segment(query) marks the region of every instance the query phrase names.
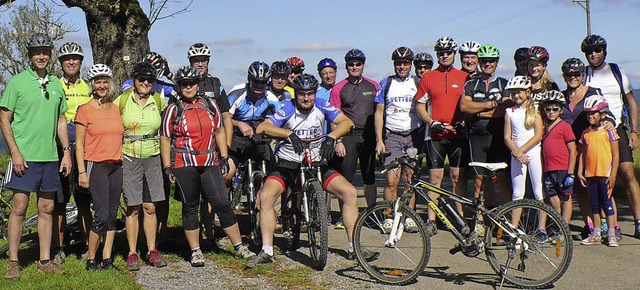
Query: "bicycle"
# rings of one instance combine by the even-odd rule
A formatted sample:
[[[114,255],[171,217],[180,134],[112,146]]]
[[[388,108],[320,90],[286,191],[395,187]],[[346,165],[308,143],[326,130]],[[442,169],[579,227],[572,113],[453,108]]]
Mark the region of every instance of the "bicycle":
[[[6,173],[0,172],[2,183],[0,186],[0,237],[7,242],[0,248],[0,256],[4,255],[9,251],[8,234],[8,229],[9,217],[12,211],[13,191],[7,191],[4,186],[7,181]],[[35,242],[35,237],[33,237],[37,232],[37,214],[35,214],[25,218],[23,227],[23,231],[20,243],[20,247],[31,247]]]
[[[460,252],[469,257],[475,257],[484,252],[491,267],[501,278],[500,287],[506,281],[514,285],[525,288],[541,288],[551,285],[563,276],[570,264],[573,253],[573,245],[569,227],[562,217],[550,206],[534,200],[519,200],[508,202],[492,210],[486,209],[483,204],[483,194],[488,182],[495,182],[495,171],[508,167],[505,163],[483,163],[473,162],[468,165],[486,169],[479,198],[471,199],[450,192],[420,179],[413,164],[424,156],[416,156],[417,150],[408,150],[407,154],[401,157],[385,168],[387,170],[399,167],[413,169],[414,175],[410,183],[400,176],[404,190],[395,201],[380,202],[369,208],[357,219],[354,231],[354,246],[358,262],[369,275],[379,282],[390,284],[405,284],[412,281],[425,270],[430,254],[431,248],[430,238],[427,234],[423,220],[407,203],[415,193],[422,198],[459,242],[449,253],[453,254]],[[412,218],[418,225],[418,234],[403,234],[403,226],[405,218]],[[366,261],[362,255],[364,247],[380,252],[380,258],[373,261]],[[451,200],[462,204],[473,213],[469,219],[463,218]],[[383,221],[388,218],[393,218],[393,225],[390,232],[384,232]],[[427,194],[428,190],[439,194],[438,204]],[[537,216],[540,211],[546,214],[546,223],[541,223]],[[544,224],[547,235],[538,229],[539,224]],[[485,227],[479,220],[481,214],[484,218]]]
[[[295,188],[288,188],[281,198],[281,212],[279,219],[285,240],[285,249],[289,251],[295,251],[299,246],[301,229],[305,227],[308,235],[308,241],[312,263],[312,268],[322,270],[326,266],[328,249],[328,194],[323,188],[321,182],[322,178],[321,173],[321,166],[325,165],[327,161],[313,161],[311,147],[312,142],[320,140],[326,136],[322,135],[317,137],[302,140],[305,148],[302,156],[302,161],[300,167],[300,173]]]

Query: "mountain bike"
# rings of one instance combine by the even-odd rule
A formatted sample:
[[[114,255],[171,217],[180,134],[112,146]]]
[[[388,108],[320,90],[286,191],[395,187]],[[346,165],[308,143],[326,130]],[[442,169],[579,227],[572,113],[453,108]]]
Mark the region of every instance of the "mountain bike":
[[[492,210],[486,209],[483,204],[483,193],[489,183],[495,182],[495,171],[508,167],[505,163],[485,163],[473,162],[468,165],[486,169],[479,198],[470,199],[450,192],[420,179],[413,165],[424,156],[416,156],[417,150],[409,149],[404,156],[399,158],[384,168],[387,170],[400,167],[402,173],[406,167],[414,170],[414,175],[411,181],[406,181],[400,173],[400,184],[404,189],[395,201],[380,202],[369,208],[357,219],[354,231],[354,246],[358,262],[369,275],[380,282],[390,284],[405,284],[412,281],[424,271],[430,256],[431,244],[422,219],[407,203],[415,193],[426,200],[428,207],[435,212],[436,216],[459,242],[450,251],[451,255],[460,252],[469,257],[475,257],[484,252],[491,267],[501,278],[500,287],[506,281],[519,287],[528,288],[540,288],[549,286],[562,277],[570,265],[573,253],[573,245],[569,227],[562,217],[550,206],[538,201],[525,199],[508,202]],[[418,225],[418,232],[412,234],[404,233],[404,220],[411,217]],[[362,257],[364,248],[380,252],[379,260],[367,261]],[[454,202],[462,203],[472,213],[470,217],[463,217],[457,210]],[[383,224],[387,218],[393,219],[393,225],[390,231],[384,231]],[[430,191],[439,194],[438,204],[426,193]],[[540,216],[539,212],[546,214],[546,222]],[[479,216],[484,217],[484,222],[479,222]]]
[[[299,176],[294,189],[288,188],[281,198],[281,212],[279,218],[285,240],[285,249],[289,251],[295,251],[299,246],[301,229],[305,228],[308,235],[308,242],[310,250],[310,255],[313,261],[311,267],[320,271],[326,266],[328,247],[328,193],[324,191],[322,185],[321,166],[325,165],[327,161],[313,161],[311,147],[314,141],[322,139],[325,135],[302,140],[305,147],[302,157]]]
[[[0,247],[0,256],[5,255],[9,249],[8,236],[8,225],[9,219],[12,209],[13,192],[6,189],[4,186],[7,181],[5,172],[0,172],[2,182],[0,185],[0,237],[7,242]],[[37,232],[37,214],[34,214],[25,218],[23,227],[23,231],[20,243],[20,247],[29,247],[35,243],[35,236]]]

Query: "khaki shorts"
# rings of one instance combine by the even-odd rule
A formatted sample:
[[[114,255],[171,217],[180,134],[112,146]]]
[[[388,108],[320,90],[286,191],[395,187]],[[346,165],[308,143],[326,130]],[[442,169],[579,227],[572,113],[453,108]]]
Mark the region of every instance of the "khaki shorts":
[[[123,186],[124,196],[127,206],[135,206],[140,205],[144,202],[155,202],[164,201],[165,197],[163,184],[161,163],[161,159],[159,155],[147,158],[139,158],[123,155]]]

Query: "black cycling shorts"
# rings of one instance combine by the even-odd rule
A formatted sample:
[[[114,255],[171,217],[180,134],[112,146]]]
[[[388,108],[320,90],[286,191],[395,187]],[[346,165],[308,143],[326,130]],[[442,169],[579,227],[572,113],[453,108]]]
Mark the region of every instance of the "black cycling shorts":
[[[288,187],[295,187],[297,181],[300,173],[300,164],[293,162],[284,160],[280,160],[273,171],[268,174],[267,180],[272,179],[280,182],[285,191]],[[322,185],[325,190],[332,179],[341,175],[334,169],[330,168],[327,166],[321,166]]]
[[[503,136],[481,135],[470,135],[468,141],[470,154],[469,158],[471,162],[499,163],[500,162],[510,163],[510,154],[504,142]],[[475,175],[483,175],[485,171],[485,168],[474,167]]]
[[[459,168],[466,165],[463,158],[467,156],[465,152],[468,152],[468,143],[466,139],[432,139],[427,141],[426,153],[427,155],[427,162],[430,169],[440,169],[444,168],[445,158],[448,158],[450,167]]]

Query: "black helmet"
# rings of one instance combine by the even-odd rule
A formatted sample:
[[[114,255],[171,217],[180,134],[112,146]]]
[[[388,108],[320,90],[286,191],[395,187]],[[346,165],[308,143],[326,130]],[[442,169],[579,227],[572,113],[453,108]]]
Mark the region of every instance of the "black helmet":
[[[261,61],[253,61],[255,62],[251,63],[248,69],[248,80],[251,81],[268,81],[271,75],[271,73],[267,64]]]
[[[394,50],[390,58],[394,61],[399,60],[403,60],[412,61],[414,57],[414,55],[411,49],[403,46],[404,47],[399,47]]]
[[[344,59],[346,63],[347,61],[355,59],[360,60],[363,62],[367,61],[366,60],[366,57],[364,53],[361,50],[357,49],[351,49],[345,54]]]
[[[181,81],[186,80],[193,80],[200,81],[201,77],[200,71],[197,69],[191,66],[184,66],[179,69],[176,73],[176,82],[180,83]]]
[[[581,52],[586,53],[588,49],[601,48],[604,50],[608,49],[607,48],[607,44],[604,38],[598,35],[590,35],[586,37],[585,37],[581,44]]]
[[[298,76],[294,79],[293,83],[295,90],[317,90],[319,84],[317,80],[313,75],[307,74],[306,73]]]
[[[413,61],[414,65],[416,65],[420,63],[426,63],[430,65],[433,65],[433,58],[430,54],[426,53],[420,53],[416,54]]]
[[[143,61],[150,63],[154,68],[155,75],[157,79],[161,78],[164,74],[165,70],[165,68],[169,68],[165,58],[163,56],[156,52],[149,52],[144,56]]]
[[[529,61],[529,56],[528,54],[529,48],[527,47],[521,47],[517,49],[514,54],[514,61],[517,62]]]
[[[437,40],[434,46],[434,50],[437,52],[444,51],[454,51],[454,52],[458,50],[458,47],[456,43],[451,37],[445,37],[442,37]]]
[[[149,62],[143,61],[134,65],[132,75],[133,79],[139,76],[145,76],[149,77],[156,78],[155,70],[153,66]]]
[[[53,42],[51,38],[46,34],[42,33],[35,33],[30,36],[27,43],[26,48],[29,50],[37,48],[44,48],[53,49]]]
[[[572,73],[584,73],[585,69],[585,65],[584,64],[580,59],[576,58],[569,58],[563,62],[561,69],[564,74],[568,75]]]
[[[566,99],[563,93],[559,91],[555,90],[550,90],[543,93],[542,98],[539,102],[543,104],[554,102],[559,104],[563,107],[566,103]]]
[[[276,61],[271,64],[270,71],[271,75],[276,74],[282,74],[289,75],[291,72],[291,66],[285,62],[283,61]]]

